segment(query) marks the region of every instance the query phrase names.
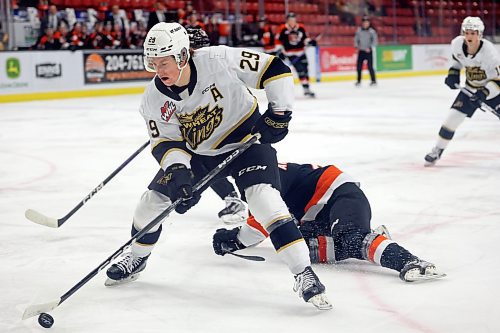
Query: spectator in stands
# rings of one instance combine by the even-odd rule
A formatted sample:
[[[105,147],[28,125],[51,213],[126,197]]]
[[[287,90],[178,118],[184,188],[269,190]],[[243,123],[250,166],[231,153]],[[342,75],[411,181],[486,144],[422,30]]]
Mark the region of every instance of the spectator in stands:
[[[195,10],[192,4],[192,2],[191,4],[190,2],[186,4],[185,9],[185,17],[188,18],[191,14],[195,12]]]
[[[110,33],[112,40],[112,48],[115,49],[126,49],[130,48],[128,41],[129,41],[127,37],[123,35],[123,32],[119,24],[115,24],[113,27],[112,31]]]
[[[130,48],[135,49],[139,49],[143,47],[144,40],[147,33],[146,28],[146,27],[143,22],[132,22],[130,27],[129,44]]]
[[[213,46],[219,45],[220,33],[219,28],[220,30],[219,24],[220,16],[218,15],[212,15],[208,21],[208,22],[204,30],[205,30],[208,36],[210,41],[210,45]]]
[[[73,27],[73,29],[69,32],[68,36],[69,48],[72,50],[81,49],[84,47],[85,41],[87,37],[86,33],[84,32],[82,24],[80,22],[76,22]]]
[[[86,43],[86,48],[91,49],[104,49],[112,47],[112,39],[111,37],[104,28],[104,23],[100,21],[97,21],[94,26],[94,30],[89,36]]]
[[[154,4],[154,11],[150,12],[148,21],[147,26],[147,31],[151,30],[151,27],[160,22],[179,22],[179,14],[175,11],[168,11],[163,1],[156,1]]]
[[[354,45],[358,51],[357,66],[357,79],[356,86],[360,86],[361,82],[361,73],[363,64],[366,59],[367,64],[370,75],[371,81],[370,86],[376,86],[376,80],[375,73],[373,67],[373,47],[377,46],[378,37],[376,32],[371,25],[369,18],[367,16],[363,16],[361,27],[357,29],[354,39]]]
[[[54,33],[54,37],[59,39],[59,40],[61,44],[61,49],[69,49],[70,44],[69,41],[69,31],[67,23],[63,22],[61,22],[58,29]]]
[[[109,24],[111,28],[108,30],[110,31],[114,30],[115,25],[118,25],[120,29],[123,36],[128,37],[130,28],[130,24],[127,15],[125,11],[120,9],[121,8],[117,5],[113,5],[111,11],[108,15],[106,19],[106,23]]]
[[[329,13],[334,15],[338,15],[341,19],[342,22],[349,25],[355,25],[355,18],[356,14],[352,12],[353,10],[353,5],[348,1],[338,0],[340,1],[335,1],[335,3],[329,5]]]
[[[198,15],[196,11],[192,11],[190,15],[188,17],[187,21],[184,25],[185,28],[188,29],[200,29],[205,30],[205,26],[203,22],[202,22],[198,19]]]
[[[282,47],[283,52],[295,69],[299,77],[300,82],[303,87],[305,96],[311,97],[315,97],[315,94],[310,89],[309,81],[308,60],[305,53],[305,46],[312,42],[308,37],[303,25],[298,23],[294,13],[289,13],[286,18],[286,23],[281,26],[278,31],[278,39]]]
[[[47,27],[45,31],[44,35],[41,36],[35,45],[34,49],[35,48],[39,50],[57,50],[61,49],[61,44],[60,40],[55,34],[53,28],[49,27]]]
[[[53,33],[58,30],[59,26],[63,22],[67,23],[64,18],[60,15],[57,9],[56,5],[50,5],[48,9],[48,12],[46,16],[41,20],[40,27],[40,36],[45,35],[46,31],[47,28],[51,28]]]

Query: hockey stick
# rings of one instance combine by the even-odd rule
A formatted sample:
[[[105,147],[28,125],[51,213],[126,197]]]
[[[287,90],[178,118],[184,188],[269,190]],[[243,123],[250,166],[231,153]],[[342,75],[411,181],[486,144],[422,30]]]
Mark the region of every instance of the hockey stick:
[[[84,205],[112,179],[143,150],[149,144],[148,140],[125,161],[115,170],[102,182],[96,187],[68,213],[63,217],[58,219],[47,216],[35,210],[31,209],[26,210],[25,217],[32,222],[54,228],[58,228],[63,224],[75,213]]]
[[[226,254],[228,254],[244,259],[254,261],[265,261],[265,258],[264,258],[260,256],[255,256],[243,255],[235,253],[228,251],[227,250]]]
[[[498,117],[500,120],[500,113],[484,102],[480,100],[481,104],[480,109],[484,111],[488,111],[492,113]],[[469,97],[469,98],[475,96],[473,93],[464,87],[459,86],[461,85],[455,84],[456,89],[457,88],[461,90],[460,91]]]
[[[37,304],[28,306],[24,312],[22,318],[23,320],[52,310],[59,306],[78,290],[88,282],[115,259],[124,252],[126,248],[130,246],[135,240],[139,239],[154,227],[162,222],[183,200],[181,197],[173,202],[170,206],[138,232],[123,245],[97,267],[89,273],[81,280],[59,298],[47,303]],[[193,187],[193,192],[197,192],[201,189],[226,167],[230,163],[239,156],[258,140],[260,136],[259,134],[254,134],[251,138],[234,151],[223,161],[207,174],[198,182]]]

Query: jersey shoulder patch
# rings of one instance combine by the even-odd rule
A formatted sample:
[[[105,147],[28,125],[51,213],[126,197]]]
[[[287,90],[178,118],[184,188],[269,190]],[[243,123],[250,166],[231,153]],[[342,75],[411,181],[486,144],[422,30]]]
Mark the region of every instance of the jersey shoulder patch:
[[[226,58],[226,54],[227,48],[226,46],[212,46],[214,47],[209,47],[209,55],[210,59],[224,59]]]

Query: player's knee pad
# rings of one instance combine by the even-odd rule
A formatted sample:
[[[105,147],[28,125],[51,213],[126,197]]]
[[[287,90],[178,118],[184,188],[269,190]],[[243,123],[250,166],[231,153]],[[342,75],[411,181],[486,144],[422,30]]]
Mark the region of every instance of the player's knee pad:
[[[282,199],[279,191],[274,188],[269,184],[256,184],[245,189],[245,195],[248,205],[250,211],[257,221],[259,221],[264,228],[271,234],[270,228],[274,224],[281,220],[292,217],[291,216],[286,205]],[[274,226],[277,227],[278,223]]]
[[[380,259],[381,261],[382,254],[387,247],[387,246],[395,242],[383,235],[375,233],[368,233],[365,237],[362,243],[362,253],[363,259],[370,261],[374,263],[381,264]]]
[[[335,255],[335,250],[334,241],[332,237],[326,236],[320,236],[312,238],[307,240],[307,245],[308,245],[311,263],[323,263],[332,264],[336,262]]]
[[[168,208],[171,203],[170,199],[165,195],[153,190],[146,190],[141,197],[139,202],[134,213],[133,224],[136,229],[140,230],[148,224]],[[152,233],[158,230],[161,224],[159,224],[153,228],[148,232]]]

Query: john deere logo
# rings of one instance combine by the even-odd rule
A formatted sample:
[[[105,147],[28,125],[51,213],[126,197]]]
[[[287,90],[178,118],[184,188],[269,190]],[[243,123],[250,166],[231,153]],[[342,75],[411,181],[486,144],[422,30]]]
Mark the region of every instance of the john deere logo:
[[[21,68],[20,64],[19,59],[15,58],[8,58],[6,61],[6,72],[8,77],[12,79],[18,78],[20,76],[21,72]]]

